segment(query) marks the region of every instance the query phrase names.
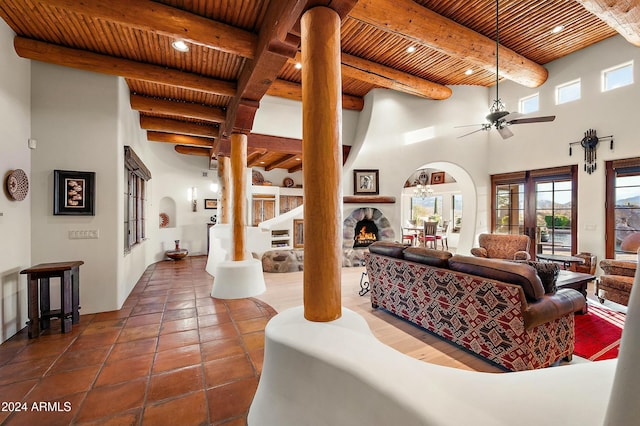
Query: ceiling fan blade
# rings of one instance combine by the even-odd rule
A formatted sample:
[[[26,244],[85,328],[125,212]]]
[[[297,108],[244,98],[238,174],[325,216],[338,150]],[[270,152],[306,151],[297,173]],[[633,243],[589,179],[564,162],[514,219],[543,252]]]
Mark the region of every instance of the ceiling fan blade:
[[[467,133],[457,137],[458,139],[476,133],[480,131],[487,130],[485,127],[482,127],[482,128],[475,130],[469,133]]]
[[[506,127],[501,127],[503,128],[498,127],[497,130],[503,139],[506,139],[511,137],[514,135],[512,131]]]
[[[454,128],[474,127],[477,126],[484,126],[487,124],[485,123],[481,123],[477,124],[473,124],[465,125],[454,126]]]
[[[507,123],[511,125],[516,124],[525,124],[530,123],[547,122],[554,121],[556,117],[554,116],[541,116],[539,117],[518,118],[511,120],[507,121]]]

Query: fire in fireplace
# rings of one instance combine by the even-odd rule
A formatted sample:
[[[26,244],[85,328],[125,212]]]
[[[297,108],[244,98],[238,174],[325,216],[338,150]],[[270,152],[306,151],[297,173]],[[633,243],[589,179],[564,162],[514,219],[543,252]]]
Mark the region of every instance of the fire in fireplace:
[[[378,228],[372,220],[364,219],[356,224],[355,230],[354,243],[353,247],[366,247],[379,239]]]

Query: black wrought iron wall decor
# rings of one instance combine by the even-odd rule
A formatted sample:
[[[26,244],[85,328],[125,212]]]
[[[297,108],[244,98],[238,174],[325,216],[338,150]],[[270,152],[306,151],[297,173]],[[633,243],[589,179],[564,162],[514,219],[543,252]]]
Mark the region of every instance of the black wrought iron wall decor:
[[[584,136],[581,140],[569,143],[569,155],[572,156],[572,145],[579,144],[584,148],[584,170],[589,174],[596,170],[597,164],[596,162],[597,158],[597,152],[596,152],[599,141],[603,141],[608,140],[610,143],[610,149],[613,150],[613,135],[598,137],[595,129],[589,129],[584,134]]]

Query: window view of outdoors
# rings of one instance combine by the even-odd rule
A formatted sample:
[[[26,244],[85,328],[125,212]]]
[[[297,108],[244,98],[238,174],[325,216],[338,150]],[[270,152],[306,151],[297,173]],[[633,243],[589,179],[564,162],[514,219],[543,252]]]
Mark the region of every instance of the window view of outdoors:
[[[496,210],[495,215],[496,221],[494,233],[506,234],[519,234],[523,233],[524,219],[524,184],[506,184],[496,186]]]
[[[630,176],[617,176],[615,182],[615,204],[614,208],[615,224],[615,251],[616,259],[633,260],[636,258],[635,254],[640,244],[640,175],[632,175]]]
[[[572,184],[570,180],[559,180],[557,181],[538,183],[536,185],[536,201],[537,253],[554,254],[571,254],[571,228],[572,206],[571,202],[572,190]]]
[[[443,204],[443,197],[440,195],[437,196],[417,197],[412,197],[411,202],[411,219],[414,220],[417,226],[422,226],[423,221],[435,221],[441,224],[442,220]]]
[[[462,225],[462,194],[454,194],[452,198],[453,208],[453,232],[459,232]]]

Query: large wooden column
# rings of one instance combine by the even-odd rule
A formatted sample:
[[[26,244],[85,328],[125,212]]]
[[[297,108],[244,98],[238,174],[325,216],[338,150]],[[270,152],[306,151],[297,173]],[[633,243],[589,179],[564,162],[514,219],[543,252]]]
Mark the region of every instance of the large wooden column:
[[[342,191],[341,184],[342,162],[341,135],[341,71],[340,18],[334,10],[324,7],[317,7],[307,11],[301,18],[302,52],[303,153],[305,162],[303,167],[304,187],[304,268],[303,272],[304,290],[304,315],[307,320],[324,322],[335,320],[341,316],[342,218]]]
[[[233,133],[231,136],[231,162],[232,200],[232,255],[231,260],[236,261],[244,260],[246,225],[246,211],[247,207],[246,202],[245,169],[247,162],[247,135],[239,133]]]
[[[220,214],[218,219],[220,224],[229,224],[230,220],[231,205],[230,188],[230,183],[231,169],[229,157],[222,156],[218,158],[218,174],[220,185],[221,196],[220,203]]]

